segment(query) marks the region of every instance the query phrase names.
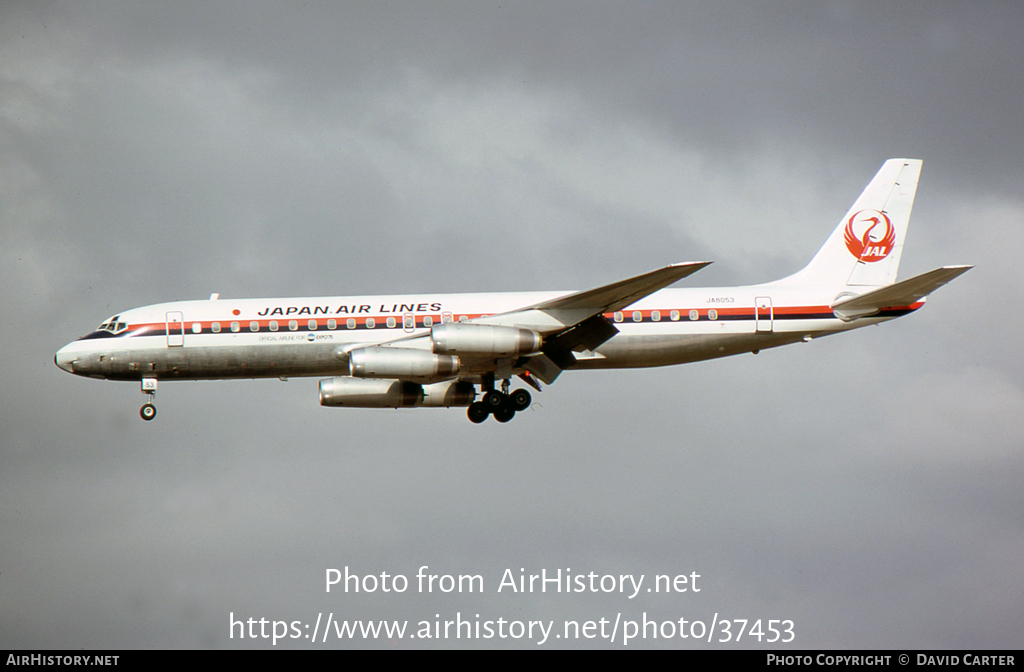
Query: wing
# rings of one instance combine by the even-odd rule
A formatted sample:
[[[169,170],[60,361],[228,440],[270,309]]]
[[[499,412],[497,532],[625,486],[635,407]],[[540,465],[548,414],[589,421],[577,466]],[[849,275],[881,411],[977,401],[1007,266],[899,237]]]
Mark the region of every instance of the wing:
[[[671,265],[593,289],[572,293],[512,311],[483,318],[478,322],[516,326],[532,329],[546,335],[556,334],[594,317],[620,310],[708,266],[712,262],[686,262]]]
[[[712,262],[686,262],[672,265],[592,289],[569,294],[506,313],[483,318],[480,322],[532,329],[544,335],[544,346],[541,353],[520,360],[516,364],[549,385],[562,370],[570,367],[577,361],[572,351],[593,350],[618,333],[616,327],[604,317],[605,313],[618,311],[706,267]]]
[[[604,313],[617,311],[708,266],[712,262],[687,262],[675,264],[593,289],[574,293],[538,304],[530,308],[545,312],[557,318],[561,317],[564,323],[575,323],[581,321],[578,316],[585,314],[584,318]]]
[[[453,353],[459,355],[467,372],[494,370],[497,366],[500,375],[504,370],[506,377],[514,371],[532,385],[531,375],[549,384],[565,369],[570,367],[577,361],[572,351],[593,350],[617,333],[616,327],[604,317],[605,313],[617,311],[707,266],[712,262],[686,262],[672,265],[589,290],[571,293],[511,311],[474,319],[470,323],[535,331],[543,337],[541,352],[519,357],[498,357],[476,353]],[[380,347],[406,349],[432,350],[431,335],[416,334],[392,339],[379,343]],[[335,357],[346,359],[351,351],[367,347],[365,343],[338,346]]]

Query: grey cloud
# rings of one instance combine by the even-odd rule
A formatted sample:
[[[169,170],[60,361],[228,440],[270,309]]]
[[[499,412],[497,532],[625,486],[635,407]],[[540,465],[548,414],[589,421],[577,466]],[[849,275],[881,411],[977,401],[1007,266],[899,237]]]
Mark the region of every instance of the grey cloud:
[[[0,334],[8,356],[0,392],[0,527],[9,543],[0,548],[0,645],[16,648],[265,646],[228,637],[228,613],[289,619],[342,610],[361,618],[432,618],[435,613],[591,619],[619,611],[795,619],[798,647],[1019,648],[1021,527],[1018,515],[1022,392],[1016,304],[1021,223],[1019,9],[1014,5],[715,5],[576,3],[341,5],[220,4],[165,5],[7,3],[0,10]],[[138,387],[73,378],[53,366],[53,351],[118,310],[159,301],[198,297],[536,289],[586,287],[677,260],[715,259],[691,284],[761,282],[795,270],[808,259],[883,160],[902,154],[926,159],[904,262],[904,275],[951,262],[978,267],[933,297],[923,311],[891,324],[775,351],[669,369],[568,374],[538,397],[539,407],[506,426],[471,426],[459,412],[352,411],[317,407],[315,380],[161,384],[157,422],[137,421]],[[706,592],[668,597],[557,596],[326,595],[323,569],[347,565],[363,572],[480,572],[492,586],[506,567],[661,573],[700,571]]]

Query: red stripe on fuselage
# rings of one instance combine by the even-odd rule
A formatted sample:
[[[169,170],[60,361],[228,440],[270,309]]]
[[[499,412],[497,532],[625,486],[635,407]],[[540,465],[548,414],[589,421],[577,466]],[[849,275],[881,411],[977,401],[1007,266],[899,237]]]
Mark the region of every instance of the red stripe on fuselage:
[[[367,329],[367,319],[374,319],[374,329],[404,329],[403,316],[391,314],[353,317],[340,317],[275,320],[266,319],[250,320],[235,318],[224,320],[185,320],[181,323],[185,333],[194,334],[193,325],[199,323],[202,334],[219,333],[257,333],[270,330],[270,322],[278,323],[277,331],[342,331],[352,329],[346,325],[349,319],[355,320],[356,329]],[[646,309],[637,311],[631,310],[618,311],[622,321],[615,322],[616,312],[605,313],[604,317],[616,324],[636,323],[632,316],[639,311],[642,322],[691,322],[690,312],[696,309],[699,321],[710,320],[709,312],[715,310],[718,318],[755,318],[756,309],[752,306],[740,307]],[[821,315],[832,314],[832,307],[825,305],[813,306],[774,306],[770,309],[775,317],[822,319]],[[167,322],[131,324],[125,332],[125,336],[166,336]],[[434,324],[442,324],[441,315],[424,315],[415,315],[415,328],[427,328],[423,321],[429,316]],[[494,314],[453,313],[453,322],[461,322],[463,318],[471,320]],[[885,311],[912,311],[921,307],[924,302],[920,300],[910,305],[889,307]],[[326,322],[331,319],[336,320],[336,329],[329,329]],[[385,323],[388,318],[395,319],[395,327],[388,327]],[[215,322],[220,324],[220,332],[213,332],[212,327]],[[238,332],[231,331],[231,323],[239,323]],[[249,325],[253,322],[257,323],[259,331],[252,331]],[[288,325],[292,320],[296,321],[296,329],[290,329]],[[309,328],[308,323],[312,320],[316,322],[315,328]],[[672,311],[678,311],[677,320],[671,317]],[[654,313],[658,313],[658,320],[654,320]]]

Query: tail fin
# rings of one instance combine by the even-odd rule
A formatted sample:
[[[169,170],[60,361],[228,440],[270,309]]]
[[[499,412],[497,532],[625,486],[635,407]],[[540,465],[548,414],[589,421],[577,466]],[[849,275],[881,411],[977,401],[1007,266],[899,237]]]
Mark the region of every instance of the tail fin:
[[[880,286],[895,283],[922,163],[919,159],[891,159],[886,161],[809,264],[801,271],[786,279],[787,283],[814,285]]]

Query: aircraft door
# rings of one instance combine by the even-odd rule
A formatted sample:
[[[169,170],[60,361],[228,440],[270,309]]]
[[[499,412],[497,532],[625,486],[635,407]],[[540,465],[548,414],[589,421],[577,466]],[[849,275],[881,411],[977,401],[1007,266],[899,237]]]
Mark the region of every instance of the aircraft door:
[[[756,332],[772,333],[773,329],[773,309],[770,297],[757,297],[755,300],[755,328]]]
[[[184,327],[183,314],[178,311],[166,312],[166,334],[168,347],[178,347],[183,346],[184,332]]]

